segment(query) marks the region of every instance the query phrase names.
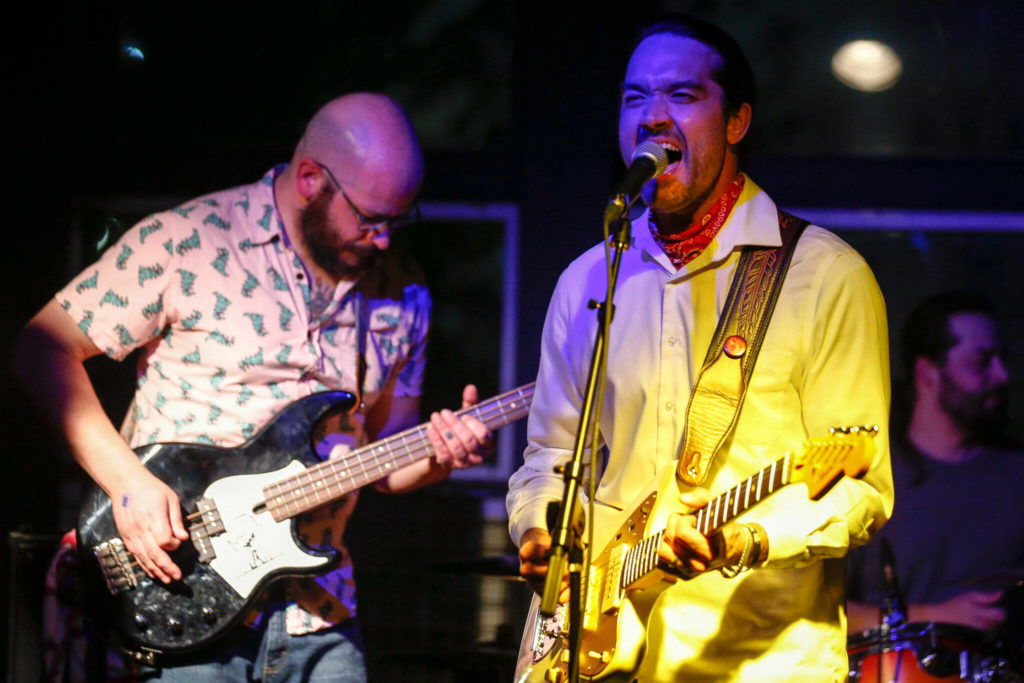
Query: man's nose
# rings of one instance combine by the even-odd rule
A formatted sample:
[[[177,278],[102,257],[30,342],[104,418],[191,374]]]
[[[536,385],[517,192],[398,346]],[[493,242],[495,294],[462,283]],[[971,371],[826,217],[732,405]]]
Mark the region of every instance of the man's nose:
[[[1009,378],[1009,374],[1007,368],[1003,359],[999,357],[993,357],[990,368],[990,375],[994,384],[1001,385],[1006,384]]]
[[[650,130],[659,130],[671,126],[671,118],[669,114],[669,107],[666,99],[658,94],[650,98],[644,110],[641,125]]]
[[[369,242],[375,246],[379,250],[384,251],[389,247],[390,239],[389,230],[386,225],[379,230],[369,234]]]

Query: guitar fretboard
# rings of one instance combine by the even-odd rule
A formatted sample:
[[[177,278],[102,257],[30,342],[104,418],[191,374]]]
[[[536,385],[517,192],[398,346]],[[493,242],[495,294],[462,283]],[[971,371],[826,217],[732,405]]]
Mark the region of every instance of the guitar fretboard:
[[[365,485],[378,480],[396,470],[432,455],[434,450],[427,434],[427,424],[422,424],[355,450],[337,459],[328,460],[263,488],[265,504],[275,520],[281,521],[309,511],[335,500]],[[528,412],[534,391],[534,384],[530,383],[455,413],[459,416],[471,415],[493,430],[524,417]]]
[[[789,482],[791,470],[791,454],[787,452],[785,456],[715,498],[694,512],[697,518],[696,528],[706,536]],[[658,548],[663,533],[659,531],[638,543],[623,555],[619,587],[624,589],[658,567]]]

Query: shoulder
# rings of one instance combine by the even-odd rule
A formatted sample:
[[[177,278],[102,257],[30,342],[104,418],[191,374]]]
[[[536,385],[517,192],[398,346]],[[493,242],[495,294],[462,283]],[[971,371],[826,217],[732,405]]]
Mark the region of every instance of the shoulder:
[[[800,283],[810,292],[821,294],[827,292],[839,293],[845,291],[878,290],[877,281],[868,263],[852,246],[830,231],[819,226],[809,225],[805,230],[796,247],[787,277],[787,282],[791,279],[794,284]]]
[[[794,260],[798,259],[822,265],[831,265],[837,262],[853,266],[867,266],[866,262],[856,250],[836,234],[827,229],[810,223],[801,236],[794,254]]]
[[[606,282],[606,257],[603,243],[598,243],[585,251],[568,264],[559,277],[556,285],[555,292],[564,296],[571,296],[574,292],[581,295],[589,291],[591,285],[600,282],[603,286]],[[629,249],[624,258],[631,258],[636,249]]]

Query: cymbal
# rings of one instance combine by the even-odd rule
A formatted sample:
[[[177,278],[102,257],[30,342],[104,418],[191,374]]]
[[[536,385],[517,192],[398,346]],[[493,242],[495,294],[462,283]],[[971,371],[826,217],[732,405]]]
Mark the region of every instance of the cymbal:
[[[500,556],[486,556],[442,561],[423,565],[426,570],[443,573],[474,575],[502,578],[513,580],[521,580],[519,573],[519,558],[510,554]]]

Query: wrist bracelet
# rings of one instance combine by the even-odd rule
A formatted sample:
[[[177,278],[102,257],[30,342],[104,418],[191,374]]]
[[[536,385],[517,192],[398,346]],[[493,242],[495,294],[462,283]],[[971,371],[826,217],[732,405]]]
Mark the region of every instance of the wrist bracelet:
[[[753,549],[751,555],[750,566],[751,568],[760,563],[762,548],[761,535],[757,525],[750,524],[747,525],[751,532],[753,539]]]
[[[751,553],[754,542],[754,532],[751,526],[746,524],[740,524],[739,526],[748,531],[745,537],[743,550],[740,558],[736,564],[722,566],[719,570],[725,578],[733,578],[750,568]]]

